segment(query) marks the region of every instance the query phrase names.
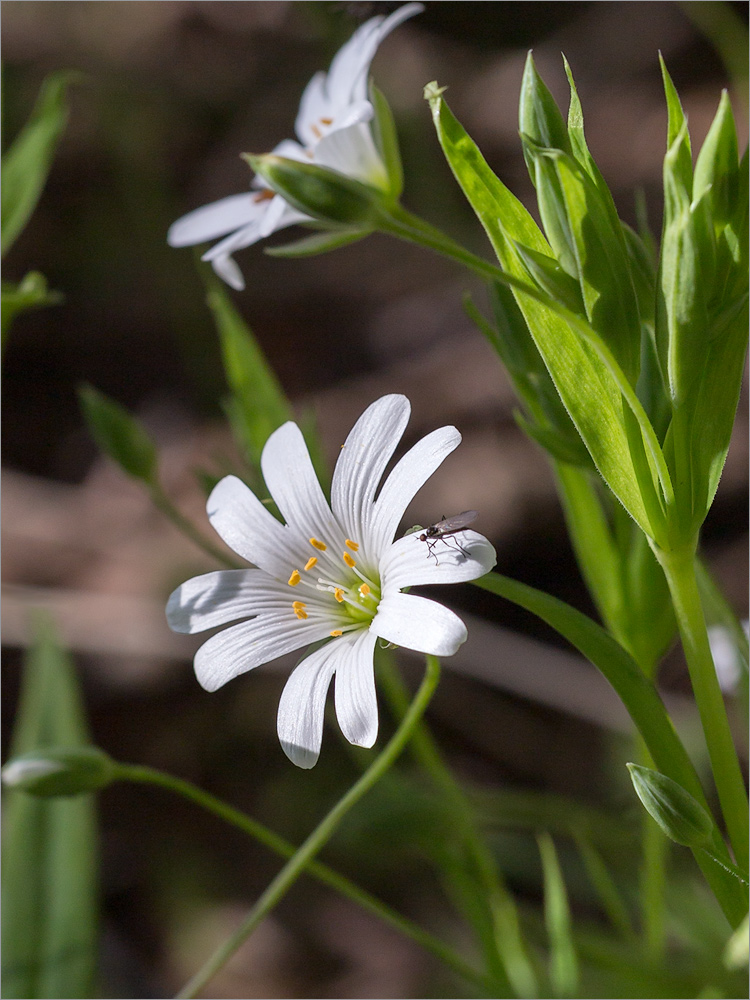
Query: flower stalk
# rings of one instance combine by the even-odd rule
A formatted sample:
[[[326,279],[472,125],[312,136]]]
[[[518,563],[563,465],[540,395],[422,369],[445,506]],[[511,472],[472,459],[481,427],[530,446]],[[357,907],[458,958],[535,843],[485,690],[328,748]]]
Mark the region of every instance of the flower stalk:
[[[435,656],[427,655],[425,674],[417,693],[395,734],[369,768],[339,801],[309,836],[265,891],[240,927],[214,954],[177,995],[176,1000],[194,998],[231,957],[264,918],[280,901],[316,855],[333,835],[345,816],[391,767],[413,735],[436,689],[440,675],[440,662]]]

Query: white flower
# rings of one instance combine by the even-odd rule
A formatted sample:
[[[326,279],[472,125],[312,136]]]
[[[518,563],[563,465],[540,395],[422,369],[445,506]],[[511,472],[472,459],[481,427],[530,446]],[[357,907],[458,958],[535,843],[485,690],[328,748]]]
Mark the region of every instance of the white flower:
[[[378,720],[372,653],[378,638],[425,653],[451,656],[468,636],[464,624],[451,610],[424,597],[402,593],[403,588],[436,583],[454,583],[478,578],[495,566],[495,551],[487,539],[472,530],[462,532],[458,546],[439,539],[431,558],[428,545],[416,533],[392,540],[409,501],[462,439],[455,427],[443,427],[425,436],[398,461],[376,496],[378,485],[409,420],[410,404],[402,395],[387,395],[369,406],[351,431],[335,465],[329,505],[318,482],[299,427],[290,421],[269,436],[260,461],[265,482],[286,524],[280,523],[239,479],[230,475],[217,484],[206,503],[209,521],[225,542],[238,554],[258,568],[212,572],[189,580],[172,594],[166,607],[169,624],[177,632],[193,633],[239,621],[208,639],[196,653],[194,664],[198,681],[211,692],[240,674],[287,653],[322,641],[297,664],[284,689],[278,710],[278,732],[283,749],[295,764],[307,768],[314,766],[320,751],[326,693],[335,672],[335,710],[343,733],[354,744],[370,748],[377,738]]]
[[[385,18],[377,16],[364,23],[334,57],[328,73],[319,72],[311,79],[302,96],[295,126],[298,141],[284,140],[271,151],[276,155],[333,169],[362,182],[388,190],[388,178],[386,169],[375,143],[370,125],[375,110],[367,98],[368,70],[380,43],[399,24],[423,10],[421,3],[408,3]],[[169,228],[167,240],[172,247],[190,246],[225,236],[201,258],[211,262],[216,273],[233,288],[241,291],[246,286],[241,272],[231,255],[281,229],[297,223],[310,221],[310,217],[289,205],[280,195],[274,193],[262,178],[255,177],[252,184],[256,191],[231,196],[202,207],[180,218]]]

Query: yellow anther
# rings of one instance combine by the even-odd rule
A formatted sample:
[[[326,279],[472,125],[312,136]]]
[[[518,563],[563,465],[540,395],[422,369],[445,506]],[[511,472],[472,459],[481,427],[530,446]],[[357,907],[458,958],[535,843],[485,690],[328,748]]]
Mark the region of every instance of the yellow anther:
[[[307,606],[305,602],[295,601],[292,605],[293,609],[296,611],[303,609]]]
[[[367,583],[362,583],[358,589],[362,597],[366,597],[371,593],[371,589]]]
[[[304,567],[305,572],[311,569],[317,564],[318,560],[316,557],[310,557],[306,563]]]
[[[320,551],[326,551],[327,547],[325,543],[313,537],[309,539],[310,544],[315,548]]]
[[[343,560],[347,566],[351,568],[355,568],[356,562],[346,550],[343,554]]]
[[[322,124],[326,126],[330,126],[333,122],[333,119],[329,117],[321,117],[319,120]]]
[[[313,134],[317,139],[320,139],[322,134],[320,130],[314,122],[310,127]]]
[[[308,618],[308,614],[304,610],[300,609],[295,609],[295,614],[298,619],[303,620]]]
[[[334,596],[338,603],[342,603],[344,600],[344,592],[342,588],[335,588],[334,592]]]
[[[298,570],[294,569],[288,581],[288,586],[294,586],[298,585],[301,579],[301,576]]]
[[[338,629],[334,630],[333,630],[328,634],[333,637],[339,637],[343,635],[343,631]]]
[[[359,548],[359,544],[349,539],[345,539],[345,543],[348,548],[355,552],[357,552]]]

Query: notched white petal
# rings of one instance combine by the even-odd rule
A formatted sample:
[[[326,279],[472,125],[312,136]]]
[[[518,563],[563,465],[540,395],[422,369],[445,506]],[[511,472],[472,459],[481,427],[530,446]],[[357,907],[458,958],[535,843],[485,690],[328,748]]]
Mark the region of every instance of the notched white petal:
[[[466,626],[455,613],[438,603],[415,595],[397,593],[387,595],[381,600],[377,613],[370,626],[370,630],[387,641],[421,652],[439,656],[453,655],[467,637]]]
[[[166,613],[168,622],[173,631],[184,634],[194,634],[220,625],[224,625],[270,611],[286,611],[290,606],[289,590],[273,580],[261,570],[225,570],[204,574],[186,581],[171,594],[167,604]]]
[[[173,247],[185,247],[212,240],[234,231],[248,224],[258,216],[260,210],[253,193],[249,191],[244,193],[230,196],[201,207],[183,216],[170,226],[167,237],[168,244]]]
[[[374,633],[368,630],[354,634],[354,639],[344,646],[348,636],[336,641],[333,647],[336,657],[335,704],[337,718],[343,734],[350,743],[366,748],[372,747],[377,739],[378,729],[378,710],[375,684],[373,655],[376,638]]]
[[[317,761],[321,747],[326,696],[335,668],[335,658],[331,655],[334,647],[331,642],[302,660],[293,671],[285,686],[280,700],[277,718],[277,729],[282,748],[292,762],[301,768],[310,769]]]
[[[454,535],[422,542],[419,531],[396,540],[384,556],[380,563],[381,581],[384,591],[398,590],[410,586],[459,583],[477,579],[492,570],[496,563],[496,553],[494,548],[484,536],[474,531],[466,530]]]

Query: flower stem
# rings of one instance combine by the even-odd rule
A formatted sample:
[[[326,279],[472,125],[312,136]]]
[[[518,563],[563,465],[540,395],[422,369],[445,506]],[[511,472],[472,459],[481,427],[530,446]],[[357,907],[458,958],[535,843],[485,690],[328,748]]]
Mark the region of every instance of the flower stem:
[[[469,858],[481,887],[489,912],[489,933],[482,934],[488,966],[493,976],[509,982],[516,995],[522,997],[537,996],[538,988],[533,968],[528,960],[521,934],[517,910],[512,896],[503,882],[492,855],[477,828],[473,809],[443,759],[427,727],[423,723],[416,727],[412,740],[412,749],[417,760],[425,769],[436,786],[443,794],[462,837]],[[403,716],[408,704],[407,691],[390,657],[383,656],[380,662],[380,674],[386,695],[398,717]]]
[[[709,644],[705,620],[696,578],[694,545],[666,552],[654,546],[655,554],[664,570],[672,598],[692,685],[706,740],[719,799],[737,864],[746,871],[748,866],[748,800]]]
[[[320,862],[313,860],[305,867],[307,873],[376,916],[434,955],[461,976],[486,991],[490,985],[486,979],[443,942],[360,887],[350,879]],[[117,763],[117,780],[129,781],[161,787],[181,796],[244,832],[280,856],[288,859],[295,855],[296,847],[251,817],[191,783],[151,767]]]
[[[158,483],[152,483],[149,490],[152,501],[158,510],[179,530],[211,557],[229,568],[238,568],[239,564],[205,537],[176,507]]]
[[[425,676],[409,709],[393,737],[368,769],[319,824],[267,888],[240,927],[214,954],[177,995],[177,1000],[194,998],[231,957],[264,918],[278,903],[333,834],[346,814],[383,775],[393,764],[410,739],[434,692],[440,676],[440,664],[436,657],[428,656]]]

